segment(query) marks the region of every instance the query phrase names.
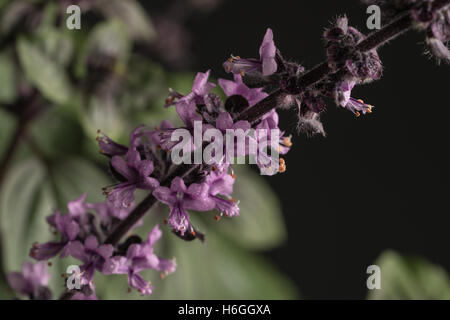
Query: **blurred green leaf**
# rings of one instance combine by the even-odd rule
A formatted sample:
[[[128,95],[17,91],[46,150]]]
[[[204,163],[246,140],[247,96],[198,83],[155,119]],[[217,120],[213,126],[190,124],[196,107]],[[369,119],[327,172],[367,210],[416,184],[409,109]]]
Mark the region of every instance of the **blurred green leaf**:
[[[36,213],[35,206],[45,175],[45,169],[35,160],[30,160],[12,168],[4,182],[2,192],[0,197],[1,223],[3,242],[5,246],[4,251],[5,268],[10,271],[19,269],[28,255],[27,253],[31,244],[28,240],[28,236],[27,232],[31,226],[29,223],[32,215]]]
[[[34,137],[34,141],[38,144],[42,152],[44,152],[47,157],[54,159],[67,158],[66,156],[80,154],[82,150],[82,145],[84,137],[82,127],[75,117],[59,108],[51,108],[33,123],[30,129],[30,135]]]
[[[14,66],[12,59],[7,54],[3,53],[0,56],[0,103],[11,103],[15,100],[17,95],[16,88],[16,80]]]
[[[226,235],[230,239],[239,243],[242,247],[254,250],[266,250],[278,246],[286,240],[287,235],[281,208],[279,201],[274,193],[263,178],[245,166],[237,165],[233,167],[237,178],[234,188],[233,197],[239,201],[240,213],[238,217],[229,218],[223,217],[218,223],[214,221],[212,222],[218,230]]]
[[[65,73],[64,69],[49,57],[42,52],[38,47],[28,40],[20,37],[17,43],[17,48],[20,62],[27,78],[33,85],[37,87],[44,96],[51,101],[57,104],[63,104],[67,103],[71,96],[71,90],[69,82]]]
[[[127,135],[130,133],[125,131],[125,120],[122,116],[120,107],[112,99],[102,100],[94,96],[92,96],[89,102],[89,106],[85,112],[81,114],[81,120],[85,132],[88,137],[95,137],[99,129],[106,133],[111,139],[116,139],[123,135]]]
[[[95,4],[101,12],[108,18],[117,18],[122,20],[129,34],[133,39],[138,41],[149,42],[154,39],[156,35],[151,22],[150,18],[138,2],[134,0],[122,1],[124,0],[99,0]]]
[[[427,261],[422,258],[414,257],[403,257],[395,252],[391,251],[385,251],[377,260],[374,264],[379,266],[381,270],[381,289],[377,290],[369,290],[368,299],[409,300],[417,300],[422,299],[431,300],[450,299],[450,280],[448,275],[444,269]]]
[[[45,52],[47,56],[51,58],[57,65],[65,67],[69,64],[74,52],[74,45],[71,37],[67,33],[52,27],[48,27],[43,29],[40,33],[40,39],[42,39],[42,44]]]

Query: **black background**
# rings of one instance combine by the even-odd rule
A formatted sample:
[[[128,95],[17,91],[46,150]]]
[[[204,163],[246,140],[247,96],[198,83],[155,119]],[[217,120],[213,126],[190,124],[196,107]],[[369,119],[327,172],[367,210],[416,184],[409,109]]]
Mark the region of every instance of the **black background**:
[[[448,78],[449,65],[438,65],[424,55],[423,34],[410,31],[378,51],[384,64],[384,76],[380,81],[356,88],[352,95],[376,106],[373,114],[357,118],[352,113],[331,104],[322,118],[328,137],[309,138],[295,134],[296,120],[295,110],[281,112],[281,128],[294,134],[294,146],[286,157],[288,172],[267,179],[281,199],[288,230],[287,244],[267,254],[299,287],[303,298],[364,298],[366,294],[366,269],[384,249],[394,249],[401,253],[422,255],[450,271],[450,258],[448,249],[450,218],[447,206],[449,187],[446,177],[448,170],[448,119],[445,111],[450,106],[447,98],[450,88]],[[273,28],[276,45],[286,57],[301,62],[307,69],[324,60],[322,32],[338,14],[347,14],[351,24],[366,34],[366,8],[357,1],[231,1],[227,0],[212,14],[193,16],[187,24],[193,35],[192,49],[196,59],[192,71],[204,71],[211,68],[215,77],[227,77],[221,65],[231,54],[247,57],[257,57],[260,43],[267,27]],[[167,1],[144,2],[151,13],[158,12]]]

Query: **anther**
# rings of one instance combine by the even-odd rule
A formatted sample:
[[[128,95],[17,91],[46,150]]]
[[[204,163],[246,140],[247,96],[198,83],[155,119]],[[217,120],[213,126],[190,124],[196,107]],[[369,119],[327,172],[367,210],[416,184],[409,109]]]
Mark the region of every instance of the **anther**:
[[[292,145],[291,138],[289,137],[284,137],[283,142],[284,145],[288,147],[291,147]]]
[[[284,173],[286,171],[286,167],[285,160],[282,158],[280,158],[279,161],[279,167],[278,171],[281,173]]]

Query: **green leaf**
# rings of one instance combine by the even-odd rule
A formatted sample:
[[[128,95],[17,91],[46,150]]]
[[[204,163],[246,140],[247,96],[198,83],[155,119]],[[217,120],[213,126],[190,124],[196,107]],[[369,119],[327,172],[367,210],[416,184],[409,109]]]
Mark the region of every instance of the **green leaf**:
[[[124,24],[129,34],[134,40],[146,42],[152,41],[156,35],[153,27],[150,21],[150,18],[138,2],[134,0],[122,1],[124,0],[99,0],[96,4],[99,10],[108,18],[119,18]]]
[[[3,241],[5,245],[4,252],[5,268],[8,270],[18,270],[28,255],[27,253],[31,244],[28,240],[29,220],[32,214],[36,213],[35,206],[37,197],[45,176],[45,169],[35,160],[31,160],[11,169],[3,184],[2,191],[0,198],[1,222]]]
[[[43,95],[51,101],[57,104],[64,104],[68,102],[71,96],[71,92],[70,85],[63,68],[41,51],[38,47],[28,40],[20,37],[17,43],[17,48],[20,62],[27,78],[32,84],[38,88]]]
[[[234,188],[233,197],[239,201],[240,213],[239,217],[228,218],[224,217],[217,223],[210,219],[217,229],[232,240],[237,242],[240,246],[254,250],[265,250],[273,248],[283,243],[286,239],[287,235],[281,208],[279,201],[274,193],[263,178],[256,173],[245,166],[241,165],[237,165],[232,168],[235,170],[236,182]]]
[[[422,258],[416,257],[403,257],[392,251],[385,251],[377,260],[375,264],[379,266],[381,271],[381,289],[369,290],[368,299],[410,300],[423,299],[429,300],[446,299],[450,299],[450,280],[448,275],[442,267],[433,264]]]
[[[12,59],[6,54],[2,53],[0,56],[0,103],[11,103],[15,100],[17,95],[15,81],[15,74],[14,65]]]

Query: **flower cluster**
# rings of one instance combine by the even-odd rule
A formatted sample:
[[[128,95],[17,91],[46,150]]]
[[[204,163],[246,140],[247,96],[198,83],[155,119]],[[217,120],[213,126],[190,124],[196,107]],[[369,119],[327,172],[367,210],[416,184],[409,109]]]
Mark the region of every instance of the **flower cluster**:
[[[138,259],[139,266],[127,272],[130,286],[143,294],[151,294],[151,286],[137,272],[146,269],[158,270],[167,274],[173,272],[176,266],[174,261],[157,258],[153,251],[153,246],[160,237],[161,233],[157,225],[150,233],[147,240],[143,242],[135,236],[116,249],[110,244],[102,244],[108,234],[118,222],[126,218],[129,212],[121,207],[113,207],[115,201],[95,204],[85,202],[86,195],[84,194],[77,199],[68,203],[68,213],[62,214],[58,211],[46,218],[47,222],[59,236],[59,240],[41,244],[35,243],[31,249],[30,256],[36,260],[41,261],[49,260],[59,254],[61,258],[72,256],[81,262],[79,280],[85,294],[76,296],[81,299],[85,296],[89,298],[95,298],[93,281],[95,270],[105,274],[122,273],[126,265],[134,265]],[[39,283],[35,284],[33,276],[38,277],[37,273],[44,274],[43,268],[46,264],[38,263],[33,268],[31,263],[24,266],[23,277],[30,284],[20,291],[29,294],[34,294],[38,284],[42,286],[47,283]],[[16,276],[15,284],[19,283]],[[140,226],[138,222],[134,227]],[[116,265],[120,262],[120,268]],[[28,271],[30,268],[33,272]]]
[[[279,127],[279,117],[276,109],[293,107],[298,110],[298,129],[309,135],[325,133],[320,117],[329,98],[334,99],[337,105],[349,110],[357,116],[371,112],[373,107],[351,96],[356,85],[380,79],[382,72],[382,64],[375,49],[393,36],[382,32],[369,40],[375,43],[361,50],[361,42],[370,39],[349,25],[346,17],[341,17],[324,33],[327,61],[307,72],[303,66],[285,59],[275,44],[272,29],[267,29],[259,50],[259,58],[243,58],[232,56],[222,64],[225,71],[233,74],[233,80],[219,79],[218,84],[227,98],[223,100],[211,90],[217,85],[209,80],[210,71],[197,73],[190,93],[183,94],[171,89],[163,107],[175,109],[183,125],[177,127],[165,120],[154,129],[139,125],[130,135],[129,146],[118,144],[100,131],[97,140],[102,154],[108,157],[110,172],[118,183],[104,188],[105,203],[85,203],[85,194],[68,204],[68,212],[62,215],[58,210],[46,220],[59,236],[58,240],[41,244],[35,243],[30,252],[31,257],[39,261],[48,260],[58,255],[63,258],[71,255],[82,262],[80,278],[83,288],[70,297],[77,299],[95,299],[93,278],[96,271],[106,274],[127,274],[129,286],[144,294],[151,294],[154,287],[141,276],[141,271],[149,269],[168,274],[175,271],[175,261],[159,258],[152,249],[162,233],[157,224],[148,234],[145,240],[133,234],[121,242],[122,237],[142,224],[142,216],[157,202],[167,205],[169,214],[165,221],[174,234],[187,241],[198,239],[204,241],[205,237],[194,225],[190,217],[193,211],[207,212],[215,210],[214,219],[219,220],[221,216],[232,217],[239,215],[239,202],[232,197],[235,176],[232,163],[227,156],[195,164],[176,164],[172,159],[173,152],[182,142],[172,137],[178,128],[194,135],[199,122],[203,131],[211,129],[222,134],[231,129],[246,132],[246,141],[261,142],[262,136],[247,134],[259,129],[269,132],[268,152],[261,155],[248,146],[231,150],[236,157],[257,157],[256,162],[262,173],[270,175],[286,171],[286,161],[277,155],[287,153],[292,145],[291,139]],[[410,10],[407,16],[410,24],[398,30],[397,35],[409,28],[418,27],[427,30],[427,43],[431,52],[439,58],[449,60],[449,50],[444,44],[450,39],[450,15],[447,0],[441,10],[435,10],[431,1],[402,0],[390,7],[394,13]],[[46,286],[49,278],[45,265],[41,262],[34,264],[26,262],[21,273],[11,273],[7,279],[13,289],[34,299],[50,298],[50,293]],[[204,139],[199,143],[193,139],[188,141],[188,157],[205,148]],[[146,191],[148,195],[139,204],[135,205],[135,194],[138,189]],[[229,150],[225,148],[223,154],[227,155]],[[381,1],[384,5],[389,6],[389,2]],[[278,136],[271,132],[282,132]]]

